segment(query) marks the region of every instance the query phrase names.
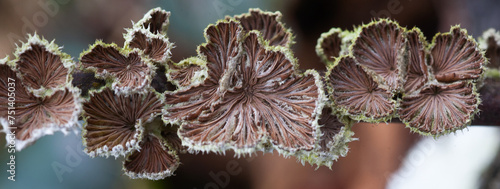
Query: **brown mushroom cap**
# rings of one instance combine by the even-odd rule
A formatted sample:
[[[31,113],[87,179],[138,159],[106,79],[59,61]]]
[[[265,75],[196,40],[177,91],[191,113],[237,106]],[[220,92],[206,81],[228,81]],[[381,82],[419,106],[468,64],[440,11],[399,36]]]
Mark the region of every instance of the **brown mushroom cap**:
[[[83,107],[85,111],[84,116],[86,119],[83,135],[86,152],[91,156],[99,155],[104,156],[112,155],[116,157],[122,155],[124,155],[133,150],[138,148],[139,141],[141,141],[144,129],[143,124],[152,120],[155,116],[160,114],[163,104],[154,93],[125,95],[121,94],[117,94],[107,87],[103,91],[93,94],[88,102],[84,103]]]
[[[324,153],[329,153],[332,143],[336,142],[336,137],[342,130],[342,128],[346,126],[345,124],[340,121],[337,115],[332,114],[332,110],[330,107],[326,107],[322,109],[322,114],[321,118],[318,123],[323,126],[320,128],[322,135],[320,138],[319,146],[320,148],[319,150]]]
[[[289,152],[300,149],[313,149],[316,135],[316,130],[313,124],[317,111],[317,102],[321,97],[317,84],[318,76],[312,73],[300,76],[295,73],[293,59],[283,52],[266,50],[260,43],[258,32],[252,32],[244,39],[241,52],[245,52],[238,61],[235,71],[228,77],[229,87],[218,103],[201,115],[195,121],[182,125],[179,133],[182,139],[191,144],[195,150],[216,150],[209,148],[217,146],[219,152],[229,148],[233,149],[238,153],[250,153],[257,150],[263,150],[267,139],[277,148]],[[208,61],[213,57],[207,57]]]
[[[69,74],[73,68],[74,64],[69,56],[61,52],[59,47],[53,42],[49,42],[43,38],[37,35],[30,35],[27,42],[17,47],[16,52],[16,59],[9,62],[5,59],[0,62],[0,83],[2,84],[0,94],[0,120],[6,132],[15,132],[15,138],[13,139],[7,136],[8,141],[14,140],[16,144],[16,149],[21,150],[34,142],[39,138],[43,136],[52,134],[56,131],[61,131],[65,133],[78,124],[78,116],[81,110],[81,105],[78,99],[76,90],[69,84],[71,77]]]
[[[219,24],[210,26],[206,29],[207,35],[207,43],[198,48],[199,54],[201,54],[207,62],[207,77],[200,84],[182,89],[173,93],[166,93],[165,95],[167,104],[174,105],[167,109],[166,118],[170,120],[193,120],[199,117],[204,112],[211,109],[214,105],[221,97],[225,90],[218,87],[221,85],[227,85],[219,83],[223,77],[228,74],[230,67],[234,65],[238,58],[239,54],[239,46],[238,42],[241,35],[242,28],[235,21],[229,21],[227,22],[220,22]]]
[[[334,28],[324,35],[321,36],[321,37],[318,41],[319,52],[317,52],[323,62],[334,62],[335,58],[336,58],[340,56],[341,46],[342,44],[341,31],[342,30]]]
[[[269,45],[274,46],[280,46],[289,47],[292,43],[292,35],[290,31],[284,27],[280,20],[282,16],[280,12],[271,13],[263,11],[259,9],[250,9],[248,13],[233,17],[238,20],[243,27],[244,31],[248,32],[252,30],[256,30],[260,32],[263,39],[268,41]],[[230,19],[229,17],[226,19]]]
[[[140,143],[140,150],[136,150],[131,154],[126,159],[123,164],[123,169],[126,175],[134,179],[138,178],[142,178],[154,180],[164,179],[166,177],[173,175],[173,173],[177,168],[180,163],[176,153],[170,149],[164,141],[160,139],[153,135],[147,135]]]
[[[432,60],[428,63],[432,69],[435,78],[440,82],[449,83],[457,81],[473,79],[478,79],[483,72],[483,64],[485,64],[485,59],[472,38],[467,35],[466,31],[457,27],[453,27],[449,33],[439,34],[434,37],[433,44],[431,50]]]
[[[418,94],[414,95],[404,96],[401,103],[401,108],[399,112],[400,119],[404,122],[416,132],[423,134],[442,135],[442,134],[464,128],[468,124],[469,124],[475,112],[477,112],[477,108],[479,100],[474,85],[470,82],[463,81],[450,84],[431,84],[423,88]]]
[[[429,81],[429,72],[428,67],[426,63],[426,53],[425,49],[426,43],[425,39],[419,29],[413,29],[407,33],[409,54],[409,60],[407,68],[406,79],[404,86],[405,92],[409,94],[421,88],[425,84]]]
[[[53,53],[47,50],[46,47],[40,44],[31,44],[28,50],[19,55],[19,59],[16,63],[20,72],[21,72],[23,76],[22,78],[25,84],[29,87],[34,89],[47,88],[55,88],[63,86],[67,83],[68,69],[64,67],[63,63],[60,56]]]
[[[134,51],[124,52],[120,52],[121,49],[112,44],[112,45],[103,44],[102,42],[98,41],[90,50],[82,54],[80,59],[81,65],[84,70],[93,70],[99,78],[110,78],[114,79],[113,85],[118,91],[125,90],[145,90],[150,84],[155,67],[146,60],[141,57],[138,51]]]
[[[63,91],[59,90],[49,96],[41,97],[36,97],[26,89],[20,79],[16,77],[16,73],[6,65],[0,65],[0,73],[3,73],[0,77],[0,118],[5,120],[2,124],[5,130],[11,131],[15,133],[16,149],[21,150],[41,137],[45,135],[52,134],[56,131],[61,131],[65,132],[76,124],[80,109],[78,101],[73,93],[67,89]],[[14,113],[8,113],[11,109]],[[14,97],[8,93],[15,94]],[[8,142],[11,139],[7,138]],[[10,96],[14,98],[9,99]]]
[[[361,31],[352,46],[352,53],[357,63],[364,67],[370,73],[372,72],[384,79],[378,84],[385,85],[391,90],[398,90],[402,85],[401,79],[402,71],[401,67],[403,63],[403,54],[405,47],[405,31],[397,23],[387,20],[380,20],[370,24],[361,28]]]
[[[150,32],[154,34],[161,34],[166,35],[169,23],[170,12],[163,10],[160,8],[156,8],[152,9],[147,13],[145,15],[142,19],[137,22],[135,27],[149,28]]]
[[[141,50],[151,59],[156,62],[165,63],[170,57],[172,46],[168,39],[161,35],[155,35],[144,29],[131,29],[131,39],[126,41],[126,45],[132,48],[137,48]]]
[[[197,62],[201,62],[202,60],[195,58],[189,58],[191,59],[186,59],[177,64],[170,62],[168,65],[170,71],[169,73],[170,79],[174,81],[181,87],[187,87],[196,83],[193,83],[193,79],[198,79],[203,80],[205,76],[201,76],[201,78],[194,78],[198,75],[201,74],[202,69],[203,69],[202,65],[198,64],[197,63]]]
[[[335,107],[340,109],[338,110],[347,113],[353,119],[367,121],[376,121],[385,120],[393,114],[395,110],[395,102],[392,100],[393,94],[385,89],[379,87],[379,85],[373,80],[371,76],[367,74],[361,66],[356,64],[355,59],[349,56],[344,56],[338,60],[338,64],[334,68],[330,70],[327,76],[327,82],[331,89],[330,97]]]

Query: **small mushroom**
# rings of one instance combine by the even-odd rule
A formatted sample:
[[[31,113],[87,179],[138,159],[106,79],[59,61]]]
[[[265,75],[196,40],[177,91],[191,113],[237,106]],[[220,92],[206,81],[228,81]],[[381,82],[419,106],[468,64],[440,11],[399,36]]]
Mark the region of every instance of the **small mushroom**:
[[[118,47],[114,44],[105,44],[101,41],[98,41],[88,49],[86,52],[82,53],[80,60],[80,69],[86,72],[94,72],[99,79],[109,79],[113,81],[112,86],[117,92],[140,91],[146,91],[150,84],[155,72],[156,67],[147,59],[142,57],[140,50],[130,50],[126,48],[124,49]]]
[[[474,79],[480,78],[483,73],[483,64],[485,64],[486,60],[477,45],[474,39],[470,36],[468,36],[466,31],[457,26],[451,28],[450,33],[438,34],[434,37],[430,50],[432,58],[429,64],[432,69],[435,79],[440,82],[447,83],[458,81]]]
[[[415,132],[426,135],[430,134],[434,136],[438,136],[464,128],[469,125],[474,116],[474,114],[478,112],[478,105],[480,101],[479,96],[473,83],[466,81],[463,81],[450,84],[430,84],[421,89],[418,93],[419,94],[404,96],[401,103],[401,108],[399,112],[400,118],[407,125]]]
[[[81,103],[78,98],[79,92],[69,84],[71,78],[69,75],[74,64],[71,59],[62,53],[54,42],[50,43],[36,35],[29,36],[28,42],[19,47],[16,52],[16,59],[9,62],[4,58],[0,64],[0,121],[3,127],[4,132],[8,133],[12,133],[14,137],[7,135],[7,142],[14,141],[16,149],[19,151],[30,145],[43,136],[52,134],[57,131],[61,131],[65,134],[78,125],[78,116],[81,110]]]
[[[485,31],[482,36],[479,40],[480,48],[485,51],[485,56],[489,60],[489,64],[485,65],[489,68],[486,71],[486,77],[496,78],[500,78],[500,32],[493,29],[488,29],[490,30]]]
[[[321,166],[324,165],[328,167],[332,166],[334,161],[336,161],[339,157],[343,157],[347,156],[348,148],[347,144],[355,139],[351,137],[355,134],[351,131],[352,124],[353,122],[347,117],[334,114],[331,107],[325,106],[322,111],[321,118],[318,122],[319,126],[320,124],[321,136],[319,142],[312,151],[300,151],[297,156],[298,160],[300,160],[303,164],[307,162],[313,165]]]
[[[299,150],[312,150],[319,133],[317,122],[321,113],[321,108],[324,104],[323,86],[318,74],[314,71],[308,71],[300,75],[296,69],[296,60],[292,57],[290,52],[283,49],[269,50],[265,48],[267,44],[259,31],[251,30],[240,42],[241,26],[233,20],[225,20],[207,29],[207,44],[200,46],[199,51],[207,61],[208,76],[203,83],[171,94],[167,94],[167,104],[172,104],[164,117],[171,118],[177,118],[186,122],[180,126],[179,135],[190,150],[203,151],[223,152],[227,149],[232,149],[238,154],[246,154],[258,151],[267,151],[271,147],[286,155],[292,154]]]
[[[136,48],[142,50],[144,54],[154,61],[162,64],[166,63],[170,59],[171,53],[171,49],[173,48],[173,44],[169,42],[168,38],[163,35],[159,34],[152,34],[149,30],[142,28],[134,28],[128,30],[127,34],[124,35],[125,41],[125,47]]]
[[[327,85],[330,89],[330,98],[333,102],[333,106],[339,111],[355,120],[370,122],[376,122],[389,120],[395,112],[396,103],[393,99],[394,94],[378,85],[368,73],[366,73],[362,67],[356,63],[354,58],[350,56],[344,56],[337,60],[337,65],[327,72]]]
[[[258,9],[250,9],[249,12],[241,15],[235,16],[234,17],[235,20],[239,21],[245,32],[248,32],[254,30],[259,31],[264,40],[266,40],[270,46],[277,46],[290,47],[293,43],[293,36],[290,29],[285,28],[284,24],[281,22],[282,14],[279,12],[272,13]],[[227,17],[226,19],[231,19],[231,17]]]
[[[75,65],[70,56],[60,51],[61,48],[53,41],[49,43],[46,39],[42,38],[35,34],[28,36],[28,41],[17,48],[15,54],[16,58],[14,67],[20,78],[26,86],[26,88],[36,96],[41,97],[45,95],[50,95],[50,93],[56,90],[64,90],[65,87],[71,87],[71,73],[75,66]]]
[[[360,27],[360,33],[353,43],[352,48],[352,54],[355,58],[356,62],[364,68],[370,74],[382,79],[375,79],[381,86],[393,91],[399,91],[402,86],[402,72],[404,64],[405,36],[405,29],[401,27],[395,22],[386,19],[382,19]]]
[[[143,139],[139,142],[140,149],[137,149],[128,155],[126,159],[123,163],[123,170],[128,177],[135,179],[139,178],[144,179],[158,180],[172,175],[179,165],[180,163],[177,152],[183,151],[182,147],[178,148],[178,143],[180,140],[176,134],[176,127],[169,125],[165,125],[160,116],[156,116],[153,121],[144,124],[145,132]]]
[[[207,76],[206,63],[202,60],[196,57],[192,57],[183,60],[178,63],[169,62],[168,66],[169,70],[168,75],[170,80],[174,82],[177,86],[182,87],[187,87],[192,85],[195,86],[203,82]]]
[[[125,94],[118,94],[109,88],[106,88],[99,92],[92,92],[89,100],[83,104],[85,122],[82,134],[86,153],[93,157],[96,156],[123,156],[132,151],[139,148],[139,142],[143,139],[144,124],[153,120],[154,117],[161,114],[161,109],[163,105],[155,93],[150,92],[146,94],[139,93]]]
[[[418,90],[425,84],[429,81],[429,72],[428,67],[426,63],[426,57],[427,53],[425,47],[427,46],[426,41],[423,35],[418,28],[410,30],[407,34],[408,42],[408,53],[409,59],[407,69],[406,77],[404,87],[406,93],[411,93]]]
[[[140,143],[140,150],[136,150],[127,157],[123,164],[123,170],[128,177],[135,179],[140,178],[142,179],[159,180],[172,175],[179,165],[180,164],[179,160],[175,151],[169,150],[168,146],[165,142],[153,135],[147,135]]]
[[[54,41],[50,42],[35,34],[28,36],[28,41],[17,47],[15,55],[17,59],[9,61],[4,58],[0,64],[0,78],[2,85],[0,88],[0,102],[2,103],[0,112],[3,128],[6,133],[14,133],[14,139],[7,135],[7,141],[15,141],[17,150],[21,150],[34,142],[43,136],[52,134],[56,131],[61,131],[66,134],[70,130],[74,128],[78,125],[78,116],[81,110],[81,103],[78,97],[79,93],[76,89],[71,86],[71,73],[75,65],[70,56],[60,51],[60,47],[57,46]]]
[[[151,33],[164,35],[166,36],[169,23],[170,12],[164,10],[158,7],[159,8],[156,8],[152,9],[145,14],[143,18],[136,23],[134,24],[134,28],[143,28],[148,29]]]
[[[346,55],[350,53],[349,48],[351,46],[353,39],[355,39],[357,35],[355,32],[345,31],[340,30],[342,29],[336,28],[332,28],[327,32],[323,33],[318,40],[316,47],[316,51],[317,55],[321,58],[322,62],[329,67],[333,67],[334,65],[335,59],[342,55]]]

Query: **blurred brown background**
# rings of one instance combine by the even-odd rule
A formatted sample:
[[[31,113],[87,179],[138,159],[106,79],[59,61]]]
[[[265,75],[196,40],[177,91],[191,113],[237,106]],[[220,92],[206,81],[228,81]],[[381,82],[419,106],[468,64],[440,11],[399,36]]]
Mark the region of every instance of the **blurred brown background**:
[[[474,1],[470,0],[336,0],[330,1],[306,0],[272,1],[214,0],[201,1],[193,0],[174,1],[134,0],[0,0],[0,58],[12,54],[16,42],[25,38],[26,32],[30,33],[35,31],[49,40],[56,39],[56,43],[64,47],[63,51],[67,52],[77,60],[80,53],[97,39],[102,39],[108,43],[123,44],[122,34],[125,27],[131,27],[131,20],[137,21],[150,9],[158,6],[173,13],[170,18],[169,39],[177,45],[173,52],[173,60],[178,61],[196,54],[196,46],[204,42],[203,29],[210,23],[214,23],[225,15],[233,15],[247,12],[249,7],[272,11],[282,11],[285,24],[292,28],[296,37],[296,43],[293,48],[302,68],[324,69],[315,53],[316,42],[321,33],[328,31],[332,26],[350,30],[355,25],[369,22],[375,17],[391,17],[407,28],[420,27],[429,41],[436,32],[447,32],[451,25],[460,24],[476,37],[484,30],[490,27],[500,28],[500,2],[493,0]],[[19,180],[14,183],[6,181],[6,172],[1,175],[0,188],[168,188],[246,188],[279,189],[322,188],[345,189],[381,189],[385,187],[392,173],[397,169],[408,150],[418,138],[400,124],[358,124],[354,126],[355,137],[360,139],[351,143],[348,156],[335,163],[331,170],[325,167],[316,168],[307,164],[303,166],[293,158],[284,158],[274,153],[236,159],[230,151],[225,156],[211,154],[181,155],[181,165],[174,176],[161,181],[131,180],[121,174],[121,160],[99,158],[91,159],[81,152],[81,141],[79,136],[74,134],[64,137],[60,134],[45,137],[37,143],[24,151],[16,153],[18,163],[17,168]],[[7,150],[0,150],[0,162],[7,162]],[[58,174],[54,168],[60,168],[60,164],[67,167],[66,172]],[[236,171],[227,171],[228,166]]]

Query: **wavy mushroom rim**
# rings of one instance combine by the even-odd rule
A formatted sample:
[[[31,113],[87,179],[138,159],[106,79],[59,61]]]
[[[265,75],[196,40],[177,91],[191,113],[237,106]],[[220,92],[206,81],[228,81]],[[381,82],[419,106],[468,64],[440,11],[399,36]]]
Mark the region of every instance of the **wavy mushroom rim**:
[[[144,54],[148,56],[148,58],[155,62],[157,62],[163,65],[166,64],[171,57],[171,50],[175,47],[174,43],[170,42],[168,36],[160,34],[155,34],[145,28],[132,28],[130,29],[126,29],[127,33],[123,34],[125,40],[124,44],[124,48],[128,48],[132,49],[136,48],[142,50]],[[153,48],[154,45],[160,46],[159,47]]]
[[[139,144],[146,132],[145,125],[155,120],[154,118],[162,115],[162,110],[164,106],[164,98],[160,93],[152,91],[145,93],[137,91],[125,94],[114,91],[109,87],[102,89],[90,92],[89,98],[83,105],[83,110],[82,115],[84,122],[82,133],[82,140],[85,147],[85,153],[92,157],[98,156],[103,157],[113,156],[117,158],[121,156],[125,156],[136,149],[140,149]],[[121,139],[121,142],[110,146],[107,141],[101,142],[93,142],[91,150],[89,147],[89,135],[95,135],[102,138],[102,135],[118,135],[125,132],[130,139]],[[109,127],[115,127],[122,130],[118,132],[110,132],[99,134],[99,127],[102,132],[109,130]],[[108,115],[112,115],[113,111],[117,119],[108,119],[105,123],[101,117]],[[123,117],[125,112],[130,112],[127,114],[136,117],[128,118]],[[97,106],[95,101],[99,100],[106,104]],[[117,106],[124,105],[126,107],[119,108],[111,106],[111,102]],[[88,130],[91,125],[95,131],[91,132]],[[149,105],[148,109],[139,106]],[[127,124],[132,118],[134,123]],[[96,95],[101,95],[100,99],[96,99]],[[90,108],[99,108],[90,112]],[[89,119],[94,119],[90,124]],[[106,123],[113,125],[103,124]]]
[[[58,46],[55,42],[55,40],[49,41],[35,33],[36,34],[28,34],[28,39],[19,46],[17,46],[14,54],[16,58],[8,63],[14,70],[20,79],[25,83],[25,87],[33,94],[38,97],[50,96],[56,91],[65,90],[65,88],[74,88],[71,84],[73,78],[71,73],[75,70],[76,65],[71,56],[61,51],[62,47]],[[24,64],[28,61],[40,62],[44,64],[36,67],[32,67],[37,64]],[[31,57],[29,59],[27,54],[31,52],[35,53],[35,58]],[[39,71],[44,69],[47,72],[51,72],[51,74],[43,73]],[[48,63],[52,63],[50,69],[46,67]],[[53,71],[60,71],[64,73],[56,73]],[[35,60],[37,57],[43,60]],[[58,80],[59,84],[53,82]]]
[[[80,54],[79,69],[85,72],[94,72],[96,78],[105,80],[107,84],[109,81],[114,89],[115,90],[120,93],[126,93],[135,91],[139,91],[143,93],[147,93],[151,87],[150,85],[155,74],[157,68],[150,59],[146,57],[141,50],[137,49],[122,48],[117,46],[115,43],[108,44],[101,41],[102,40],[98,40],[86,50]],[[111,51],[102,56],[91,56],[91,54],[99,53],[95,51],[104,51],[105,50]],[[131,70],[135,67],[130,66],[130,62],[137,66],[139,70]],[[142,81],[136,80],[142,77]]]
[[[78,120],[80,114],[82,110],[82,104],[77,92],[67,89],[56,91],[49,96],[39,97],[34,96],[33,94],[28,92],[33,98],[22,100],[28,104],[22,108],[17,108],[16,113],[18,113],[16,117],[26,122],[20,123],[16,122],[16,125],[11,125],[9,120],[3,120],[4,123],[9,123],[10,127],[4,127],[4,133],[16,133],[14,139],[13,139],[7,135],[6,137],[7,143],[16,143],[15,147],[17,151],[20,151],[32,144],[44,136],[49,135],[53,135],[55,132],[60,131],[65,135],[72,131],[76,131],[76,129],[80,127]],[[36,118],[39,116],[51,116],[50,122],[48,118],[47,118],[43,125],[38,125],[41,123],[31,119]],[[21,112],[27,112],[31,115],[25,115],[19,118]],[[25,139],[19,139],[19,137],[28,137]],[[50,109],[56,107],[56,110]],[[25,110],[29,108],[34,110]],[[55,99],[60,96],[62,98]],[[30,125],[25,125],[27,123]]]
[[[138,21],[135,23],[133,23],[133,28],[141,28],[148,29],[151,33],[156,34],[160,34],[165,36],[167,35],[167,31],[170,23],[169,20],[171,13],[168,11],[166,11],[159,7],[150,10]]]
[[[299,151],[295,156],[303,165],[307,162],[311,165],[316,165],[318,169],[321,166],[326,166],[330,168],[330,170],[334,162],[338,160],[338,158],[346,156],[348,151],[348,144],[353,141],[358,140],[352,137],[354,134],[351,129],[354,121],[345,116],[340,115],[334,112],[330,106],[325,106],[322,113],[322,117],[319,122],[321,133],[320,139],[316,142],[315,147],[312,151]]]
[[[317,56],[320,57],[321,61],[327,66],[327,70],[334,66],[335,62],[335,59],[343,55],[346,55],[350,53],[349,48],[356,37],[356,32],[350,31],[345,31],[338,28],[331,28],[329,31],[321,34],[320,38],[318,38],[315,48]]]
[[[404,93],[411,94],[418,90],[431,80],[430,69],[427,62],[430,55],[426,48],[427,48],[428,44],[422,32],[417,28],[413,28],[407,32],[407,38],[408,46],[407,44],[408,52],[408,65],[406,71],[404,83]]]
[[[337,59],[334,66],[326,74],[327,89],[332,108],[333,106],[339,114],[347,116],[351,119],[358,121],[362,121],[372,123],[386,122],[390,120],[395,116],[398,103],[394,98],[394,93],[389,92],[387,89],[381,87],[370,74],[367,73],[363,68],[355,62],[355,58],[349,55],[344,55]],[[346,102],[351,99],[357,99],[360,103],[348,103]],[[379,114],[380,111],[377,107],[383,108],[385,113]],[[374,106],[374,102],[379,102],[383,104],[378,106]],[[364,96],[360,94],[369,94],[369,96]],[[344,95],[344,98],[339,98],[340,95]],[[353,80],[353,76],[356,80]],[[346,91],[350,89],[352,91]]]
[[[239,14],[232,17],[226,16],[226,20],[233,19],[239,21],[242,26],[246,32],[255,31],[260,32],[263,38],[266,45],[273,46],[280,46],[284,47],[289,48],[294,44],[294,36],[291,29],[287,28],[281,20],[283,15],[278,11],[274,12],[264,11],[258,8],[251,8],[248,13]]]
[[[133,179],[141,179],[160,180],[173,175],[173,173],[177,168],[180,164],[179,158],[175,150],[170,149],[169,145],[163,140],[158,138],[153,135],[147,135],[140,143],[140,148],[130,153],[123,162],[122,170],[124,171],[124,174]],[[141,161],[142,159],[143,163],[139,163],[136,161]],[[156,162],[154,165],[147,165],[153,163]],[[154,169],[148,171],[147,169]]]
[[[183,145],[189,146],[189,151],[195,151],[225,153],[225,151],[230,149],[236,152],[237,156],[254,153],[257,151],[268,151],[274,148],[281,154],[286,156],[294,154],[297,150],[290,149],[287,147],[276,144],[264,130],[264,127],[255,133],[260,136],[254,144],[250,145],[236,146],[232,143],[228,143],[224,139],[223,141],[203,142],[191,139],[191,137],[182,134],[186,126],[184,123],[179,131],[179,134],[183,141]],[[289,77],[295,77],[310,76],[314,81],[315,85],[319,85],[318,89],[318,95],[315,101],[315,107],[311,116],[319,119],[320,114],[317,109],[323,109],[317,107],[322,107],[326,100],[325,100],[322,84],[319,74],[312,70],[308,70],[303,75],[294,70],[297,65],[296,60],[289,51],[283,52],[286,48],[272,47],[262,47],[259,52],[268,53],[275,53],[280,52],[283,57],[288,60],[291,68]],[[259,38],[259,32],[250,32],[245,39],[250,38],[252,35],[254,41],[259,41],[260,45],[262,45],[262,38]],[[230,87],[225,97],[230,97],[233,90],[240,90],[241,89]],[[318,131],[319,129],[313,129],[312,134],[312,135],[317,136],[319,135]],[[317,120],[314,119],[307,124],[311,124],[313,128],[315,123],[317,124]],[[247,63],[243,64],[243,63],[236,67],[239,68],[251,65]],[[220,116],[227,113],[217,113],[217,109],[214,115]],[[271,69],[275,65],[269,65],[265,67]],[[203,119],[211,120],[212,119],[203,117]],[[226,123],[234,123],[231,121],[226,121]],[[232,76],[228,78],[239,78]],[[226,101],[224,98],[222,102]],[[253,47],[249,47],[251,50]],[[237,106],[236,104],[231,106]],[[258,45],[256,48],[259,49]],[[237,84],[241,82],[236,82]]]
[[[167,65],[168,69],[167,70],[167,74],[168,80],[173,82],[179,89],[187,88],[193,86],[198,86],[203,83],[208,76],[208,69],[205,61],[197,57],[191,57],[186,59],[182,60],[178,63],[170,62]]]
[[[363,25],[354,30],[358,37],[356,37],[349,48],[350,53],[356,60],[357,64],[361,65],[366,72],[370,74],[379,85],[383,88],[385,88],[394,93],[402,91],[404,72],[406,69],[405,59],[406,39],[406,28],[402,27],[395,21],[388,19],[380,19]],[[383,34],[379,30],[386,30],[391,32],[390,38]],[[373,48],[374,43],[375,44],[384,46],[377,48]],[[375,35],[376,39],[374,39],[371,35]],[[362,52],[363,48],[367,51]],[[377,52],[376,49],[380,49]]]
[[[432,136],[436,138],[451,133],[464,129],[471,123],[474,117],[479,111],[478,107],[481,102],[475,83],[471,81],[461,81],[448,84],[438,83],[436,82],[428,84],[416,94],[403,96],[400,108],[398,110],[398,115],[400,119],[411,131],[424,136]],[[458,116],[460,115],[464,116],[454,120],[450,120],[452,116]],[[453,101],[449,99],[444,100],[445,97],[451,98],[456,96],[457,100]],[[425,111],[422,109],[430,106],[434,108]],[[425,112],[432,114],[430,117],[424,115]],[[440,119],[442,122],[436,123],[435,119]],[[450,125],[443,122],[448,121],[452,122]],[[436,103],[440,99],[444,101],[440,103]],[[418,121],[419,117],[425,120]],[[418,103],[419,100],[426,103]],[[446,92],[454,90],[457,92]],[[425,124],[429,121],[431,125]],[[416,107],[419,110],[412,110]],[[443,109],[448,111],[439,111]]]
[[[472,36],[468,35],[467,31],[458,25],[456,25],[451,27],[449,32],[443,33],[437,33],[433,38],[432,43],[427,47],[432,57],[429,65],[433,78],[442,83],[451,83],[459,81],[472,81],[476,83],[481,83],[484,78],[484,71],[487,60],[483,51],[480,49],[478,44]],[[449,63],[456,60],[456,64]],[[438,54],[440,53],[444,53],[444,55]]]

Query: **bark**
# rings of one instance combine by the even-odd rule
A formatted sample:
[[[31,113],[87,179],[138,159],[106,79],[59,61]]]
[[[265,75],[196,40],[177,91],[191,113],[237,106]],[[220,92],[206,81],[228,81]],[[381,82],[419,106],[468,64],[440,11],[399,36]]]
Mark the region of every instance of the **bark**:
[[[481,125],[496,126],[500,126],[500,79],[493,79],[489,78],[485,80],[485,84],[479,91],[482,102],[479,107],[480,111],[473,120],[472,125]]]

